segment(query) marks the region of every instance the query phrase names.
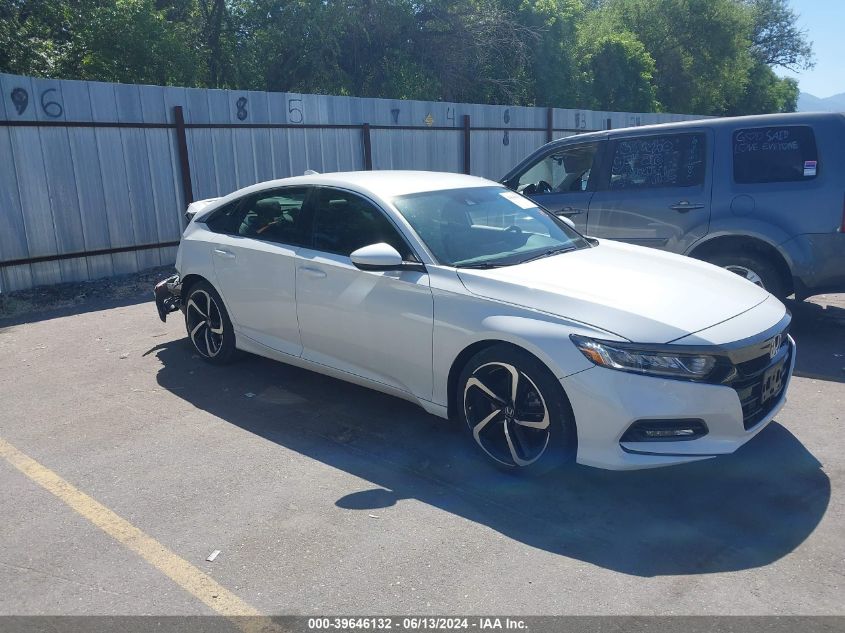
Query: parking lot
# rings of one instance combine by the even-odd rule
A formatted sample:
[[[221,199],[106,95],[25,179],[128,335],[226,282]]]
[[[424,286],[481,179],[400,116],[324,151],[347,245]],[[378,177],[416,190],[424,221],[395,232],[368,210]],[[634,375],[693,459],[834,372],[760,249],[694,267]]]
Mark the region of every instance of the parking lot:
[[[0,614],[211,614],[232,606],[269,614],[844,614],[845,559],[845,414],[845,295],[827,295],[803,304],[791,303],[799,357],[787,405],[767,429],[733,456],[669,469],[617,473],[572,466],[542,477],[519,478],[490,469],[451,425],[407,403],[310,372],[250,356],[226,368],[210,367],[191,352],[179,317],[161,324],[148,294],[91,301],[58,311],[34,313],[0,322],[0,543]]]

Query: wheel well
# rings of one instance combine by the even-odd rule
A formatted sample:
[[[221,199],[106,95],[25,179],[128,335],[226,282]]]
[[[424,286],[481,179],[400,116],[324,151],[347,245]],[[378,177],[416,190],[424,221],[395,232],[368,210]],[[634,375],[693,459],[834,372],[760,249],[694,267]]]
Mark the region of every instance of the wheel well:
[[[775,266],[788,297],[794,290],[791,271],[785,259],[775,247],[760,239],[744,236],[725,236],[710,240],[693,249],[688,255],[694,258],[704,260],[713,255],[727,253],[756,253],[771,262]]]
[[[191,287],[195,284],[200,281],[205,281],[209,283],[207,279],[197,274],[190,274],[181,279],[182,284],[181,289],[181,296],[186,297],[189,293]]]
[[[497,345],[502,344],[502,341],[494,340],[484,340],[471,344],[460,352],[453,362],[450,368],[447,380],[447,404],[448,416],[450,420],[456,419],[456,397],[458,380],[463,369],[472,357],[484,349]]]
[[[522,347],[502,340],[482,340],[468,346],[460,352],[451,365],[447,380],[448,416],[450,420],[455,419],[458,384],[461,372],[473,356],[487,348],[500,345],[507,346],[533,357],[554,378],[554,374],[543,361],[534,354]],[[567,406],[569,406],[568,397],[564,394]]]
[[[455,359],[450,368],[447,381],[448,417],[451,421],[457,420],[457,402],[458,380],[463,369],[474,355],[487,348],[499,345],[505,345],[528,355],[537,360],[539,364],[547,370],[553,379],[557,382],[554,374],[543,361],[534,354],[524,348],[509,342],[498,340],[483,340],[472,344],[461,351]],[[562,404],[571,421],[569,442],[572,452],[568,457],[574,460],[577,453],[578,440],[577,423],[569,398],[562,386],[558,383],[563,400]]]

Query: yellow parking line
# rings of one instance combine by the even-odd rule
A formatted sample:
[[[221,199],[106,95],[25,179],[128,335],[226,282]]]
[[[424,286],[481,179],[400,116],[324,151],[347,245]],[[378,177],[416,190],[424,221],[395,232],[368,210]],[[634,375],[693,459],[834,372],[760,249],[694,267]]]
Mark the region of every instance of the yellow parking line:
[[[93,524],[133,551],[184,589],[218,613],[231,618],[261,615],[258,611],[181,557],[91,497],[82,492],[52,471],[0,438],[0,455],[28,478],[41,486]],[[234,620],[239,627],[251,630],[266,628],[266,623],[254,620]]]

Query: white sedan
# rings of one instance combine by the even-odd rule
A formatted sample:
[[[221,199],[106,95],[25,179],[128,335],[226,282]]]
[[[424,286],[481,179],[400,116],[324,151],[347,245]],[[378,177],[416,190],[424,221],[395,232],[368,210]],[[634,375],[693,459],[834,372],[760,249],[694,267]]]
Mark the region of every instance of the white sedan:
[[[629,469],[682,463],[731,453],[764,428],[783,405],[795,358],[795,345],[788,333],[790,317],[783,304],[764,290],[730,272],[693,259],[649,249],[586,237],[527,198],[485,179],[446,173],[376,171],[303,176],[261,183],[201,205],[184,232],[177,256],[178,275],[163,281],[155,289],[160,316],[182,309],[191,344],[206,361],[225,364],[239,349],[343,379],[413,401],[434,415],[456,419],[483,454],[506,469],[545,468],[573,458],[583,464],[613,469]]]

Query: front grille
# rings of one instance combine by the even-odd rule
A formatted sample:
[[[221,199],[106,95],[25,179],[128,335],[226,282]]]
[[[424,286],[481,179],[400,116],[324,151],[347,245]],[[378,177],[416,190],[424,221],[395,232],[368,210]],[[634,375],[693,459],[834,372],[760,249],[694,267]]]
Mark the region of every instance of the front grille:
[[[744,428],[749,431],[768,415],[780,399],[785,388],[790,367],[792,351],[786,332],[783,332],[781,344],[774,357],[768,352],[736,364],[737,373],[727,384],[737,392],[742,407]]]

